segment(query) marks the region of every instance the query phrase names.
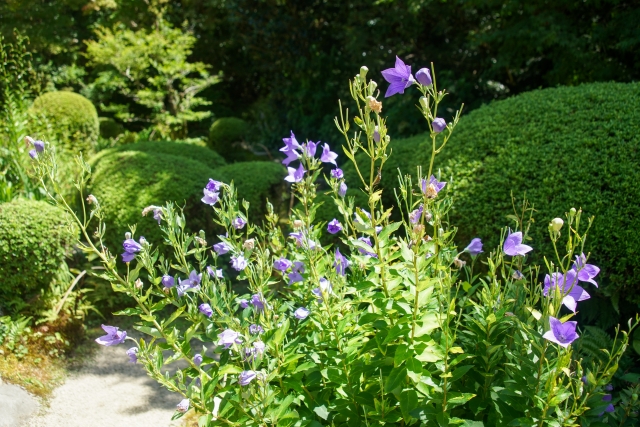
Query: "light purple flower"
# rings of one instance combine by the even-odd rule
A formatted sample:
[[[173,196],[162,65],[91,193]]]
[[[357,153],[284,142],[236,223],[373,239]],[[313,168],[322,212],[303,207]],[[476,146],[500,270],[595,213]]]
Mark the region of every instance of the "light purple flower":
[[[215,192],[219,192],[222,188],[222,182],[214,180],[210,178],[205,188],[210,191]]]
[[[512,273],[512,278],[515,280],[520,280],[524,278],[524,275],[519,270],[515,270],[513,274]]]
[[[130,358],[129,362],[134,364],[137,363],[138,359],[137,357],[138,349],[137,347],[132,347],[126,351],[126,355]]]
[[[336,169],[331,170],[330,174],[332,178],[338,179],[342,179],[344,176],[344,175],[343,171],[339,168],[334,168]]]
[[[301,274],[302,272],[303,274],[305,270],[303,262],[295,261],[293,265],[292,272],[288,274],[289,281],[289,285],[290,285],[297,282],[301,282],[304,280],[302,275]]]
[[[39,140],[35,140],[33,143],[34,149],[35,147],[36,152],[40,153],[44,151],[45,149],[45,144],[43,141]]]
[[[130,238],[123,241],[123,247],[125,251],[122,255],[122,260],[126,263],[131,262],[135,258],[135,254],[142,250],[142,246],[137,242]]]
[[[301,307],[294,311],[294,317],[297,319],[302,320],[306,318],[307,318],[310,313],[310,312],[307,308],[303,307]]]
[[[243,255],[239,255],[237,256],[232,256],[231,261],[231,267],[237,271],[241,271],[244,270],[247,266],[248,264],[246,260]]]
[[[245,299],[241,299],[239,303],[240,307],[244,309],[248,308],[249,304],[249,302]]]
[[[428,181],[423,178],[421,181],[421,187],[423,194],[430,198],[435,198],[438,194],[445,186],[447,182],[440,182],[436,179],[434,175],[431,175]]]
[[[210,266],[207,266],[206,269],[207,272],[210,277],[215,278],[223,278],[223,273],[222,269],[217,269],[217,270]]]
[[[545,276],[543,294],[546,296],[550,292],[554,292],[556,287],[559,287],[563,300],[563,304],[572,311],[576,312],[577,302],[585,300],[590,298],[590,295],[581,287],[577,285],[578,282],[576,277],[577,273],[573,270],[568,270],[566,275],[556,272]]]
[[[281,258],[275,261],[274,262],[274,268],[279,271],[283,272],[287,270],[292,266],[292,262],[289,260],[283,257],[281,257]]]
[[[423,212],[423,205],[421,204],[418,208],[412,211],[409,215],[409,217],[411,224],[417,224],[420,220],[422,216]]]
[[[469,253],[472,256],[476,256],[484,251],[481,249],[484,247],[480,238],[473,238],[470,243],[465,249],[465,251]]]
[[[35,149],[33,149],[28,152],[29,155],[32,159],[36,159],[38,157],[37,152]]]
[[[201,313],[209,318],[211,318],[213,313],[213,311],[210,305],[206,303],[202,303],[198,308]]]
[[[381,138],[381,136],[379,132],[378,126],[376,126],[374,130],[373,137],[374,141],[377,143],[379,143]]]
[[[317,288],[312,289],[312,294],[313,294],[318,298],[318,302],[322,302],[322,292],[319,287]]]
[[[190,287],[190,281],[187,279],[183,281],[179,278],[179,283],[177,287],[176,288],[178,296],[178,297],[182,297]]]
[[[504,243],[503,248],[505,254],[511,256],[523,256],[527,253],[531,251],[533,248],[529,246],[522,243],[523,236],[521,232],[515,232],[509,234],[506,239]]]
[[[361,254],[370,256],[376,258],[377,258],[377,254],[373,252],[366,250],[363,248],[358,247],[358,250]],[[372,247],[372,243],[370,238],[368,237],[363,236],[363,237],[358,238],[358,240],[366,244],[370,247]]]
[[[232,226],[237,230],[241,229],[246,225],[246,221],[241,217],[237,216],[233,221],[232,219]]]
[[[382,74],[386,81],[390,83],[389,87],[385,93],[385,97],[389,97],[397,93],[403,94],[405,89],[412,85],[415,81],[411,73],[411,66],[407,66],[400,58],[396,56],[395,67],[383,70]]]
[[[553,317],[549,316],[550,330],[544,333],[543,338],[558,344],[566,348],[573,342],[580,336],[576,333],[577,321],[568,321],[564,323]]]
[[[202,190],[204,195],[201,200],[201,201],[206,204],[212,206],[216,204],[219,200],[219,193],[208,190],[206,188]]]
[[[241,342],[239,338],[239,334],[231,329],[227,329],[220,333],[218,337],[219,339],[217,343],[218,346],[224,346],[226,350],[234,344]]]
[[[162,218],[162,210],[160,209],[154,209],[153,212],[153,217],[156,221],[157,219],[158,224],[161,224]]]
[[[576,256],[576,260],[573,265],[573,269],[578,272],[578,280],[591,283],[597,287],[598,287],[597,282],[593,279],[598,275],[600,271],[599,267],[591,264],[586,264],[586,257],[583,252],[580,256]]]
[[[432,79],[430,71],[428,68],[422,68],[416,72],[415,77],[415,78],[418,82],[420,84],[424,86],[431,86],[432,84]]]
[[[301,162],[298,168],[299,169],[295,169],[290,167],[287,168],[288,172],[288,176],[286,178],[285,176],[285,181],[292,183],[298,183],[302,181],[304,177],[304,175],[306,171],[303,166]]]
[[[198,273],[194,270],[192,270],[188,278],[184,280],[179,280],[180,285],[184,287],[185,286],[189,288],[198,288],[200,285],[202,277],[202,273]]]
[[[307,143],[302,145],[303,151],[307,157],[314,157],[316,153],[317,143],[311,142],[313,141],[308,141]]]
[[[107,335],[100,337],[95,340],[98,344],[106,346],[111,346],[120,344],[124,342],[127,335],[126,331],[120,331],[117,327],[105,325],[104,324],[100,327],[107,333]]]
[[[175,284],[175,280],[172,276],[165,274],[162,278],[162,283],[164,287],[168,288],[172,288]]]
[[[202,355],[198,353],[194,355],[193,361],[196,366],[200,366],[203,360],[203,359]]]
[[[225,254],[231,250],[230,246],[224,242],[219,242],[221,243],[214,244],[213,247],[214,251],[220,256]]]
[[[295,150],[301,150],[302,148],[296,139],[292,131],[291,130],[291,134],[290,138],[283,138],[283,142],[285,143],[285,147],[281,148],[280,151],[284,153],[287,157],[281,162],[288,166],[288,165],[299,158],[299,153]]]
[[[335,234],[341,231],[342,230],[342,226],[340,222],[336,219],[334,218],[333,220],[328,223],[327,230],[330,234]]]
[[[432,123],[433,130],[435,133],[439,133],[446,128],[446,121],[442,118],[436,118]]]
[[[326,142],[323,146],[323,149],[322,154],[320,160],[325,163],[331,163],[335,165],[336,165],[336,160],[338,156],[335,152],[330,151],[330,147]]]
[[[182,413],[186,413],[188,411],[190,403],[189,399],[183,399],[177,406],[177,411]]]
[[[254,350],[257,355],[263,355],[266,347],[264,343],[262,341],[258,340],[253,343]]]
[[[260,294],[254,294],[251,299],[251,303],[255,308],[257,312],[260,312],[264,310],[265,306],[265,302],[262,295]]]
[[[249,326],[249,333],[253,335],[257,335],[263,333],[264,331],[264,330],[261,326],[256,324],[253,324]]]
[[[238,381],[239,385],[244,386],[246,386],[250,384],[256,377],[256,372],[252,370],[242,371],[238,376]]]
[[[345,182],[343,182],[345,181],[341,182],[338,190],[338,194],[339,196],[344,198],[346,194],[348,188]]]
[[[328,279],[324,278],[320,278],[319,283],[319,288],[322,293],[331,294],[332,292],[332,286]]]
[[[335,260],[333,264],[333,266],[336,270],[336,272],[342,276],[345,276],[346,272],[346,268],[349,266],[349,262],[346,257],[341,254],[338,247],[337,249],[336,247],[335,256]]]

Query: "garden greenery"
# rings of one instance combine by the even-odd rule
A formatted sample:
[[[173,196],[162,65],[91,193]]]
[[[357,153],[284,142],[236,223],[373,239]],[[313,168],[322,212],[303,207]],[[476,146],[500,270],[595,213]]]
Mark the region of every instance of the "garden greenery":
[[[277,213],[270,207],[263,224],[252,219],[247,202],[239,202],[234,182],[206,181],[201,202],[212,207],[213,221],[226,232],[212,241],[205,233],[187,233],[184,213],[173,203],[149,206],[142,212],[156,219],[163,238],[143,238],[133,226],[125,235],[120,256],[103,245],[106,211],[99,198],[83,193],[91,168],[80,159],[84,172],[77,185],[88,204],[77,214],[55,193],[56,148],[35,146],[32,153],[36,174],[55,202],[73,215],[84,233],[84,249],[98,256],[106,269],[101,277],[111,282],[114,291],[128,294],[137,305],[116,314],[136,317],[136,329],[146,335],[126,351],[132,362],[140,362],[154,380],[181,395],[175,418],[192,409],[201,414],[199,425],[267,426],[426,425],[502,426],[623,425],[638,407],[637,393],[613,402],[608,386],[638,319],[618,331],[612,348],[600,350],[602,357],[583,361],[572,347],[580,332],[572,316],[596,282],[599,270],[582,250],[592,221],[572,207],[563,219],[552,219],[547,230],[554,249],[540,266],[528,264],[527,257],[535,249],[527,244],[532,210],[524,203],[511,227],[501,230],[500,245],[484,253],[482,241],[476,237],[462,251],[452,243],[456,229],[447,219],[452,206],[448,183],[435,176],[434,159],[444,149],[458,122],[459,112],[448,123],[437,114],[446,92],[438,90],[433,67],[415,73],[398,58],[395,67],[382,71],[389,84],[385,96],[400,94],[415,82],[422,95],[417,107],[429,126],[431,160],[414,176],[401,176],[395,193],[402,220],[391,221],[392,206],[384,206],[379,181],[391,152],[378,86],[364,66],[348,86],[356,109],[341,108],[336,124],[344,139],[344,153],[354,164],[358,180],[346,184],[342,171],[336,168],[324,175],[322,165],[335,164],[337,155],[327,143],[308,141],[300,144],[292,132],[282,149],[293,193],[300,204],[290,212],[283,230]],[[339,214],[327,224],[315,222],[317,182],[323,174]],[[101,345],[118,345],[128,339],[126,332],[104,324],[106,335],[96,340]],[[367,198],[366,206],[357,206],[347,194],[347,185],[358,186]],[[323,246],[319,240],[326,231],[340,237],[339,244]],[[164,367],[179,359],[187,365],[171,374]],[[486,273],[476,274],[477,263],[486,264]],[[235,274],[225,273],[221,266],[230,264]],[[357,161],[360,151],[369,161]]]

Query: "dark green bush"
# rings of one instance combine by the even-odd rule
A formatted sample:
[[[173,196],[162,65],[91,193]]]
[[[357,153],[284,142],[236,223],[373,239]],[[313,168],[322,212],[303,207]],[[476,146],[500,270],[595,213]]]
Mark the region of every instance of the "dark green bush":
[[[171,200],[181,206],[185,205],[185,211],[191,231],[197,231],[201,229],[212,233],[211,209],[201,202],[202,190],[213,173],[213,169],[198,161],[184,157],[150,150],[146,151],[126,150],[127,146],[121,148],[104,151],[91,160],[93,175],[90,185],[90,190],[98,199],[106,213],[108,226],[106,240],[107,245],[112,252],[119,253],[124,234],[128,230],[128,225],[138,224],[136,234],[144,236],[151,242],[159,244],[161,236],[157,223],[152,216],[142,217],[141,212],[148,205],[162,205]]]
[[[259,160],[261,158],[257,156],[251,151],[247,141],[247,137],[249,130],[249,124],[242,119],[231,117],[217,119],[210,127],[208,143],[210,147],[221,155],[228,161],[233,162]]]
[[[71,246],[76,240],[79,230],[61,210],[43,201],[17,199],[8,203],[0,204],[0,308],[6,311],[8,303],[17,298],[27,300],[47,288],[60,268]]]
[[[277,212],[284,207],[283,202],[288,199],[286,183],[284,180],[287,174],[286,169],[280,164],[271,162],[257,161],[251,162],[240,162],[218,168],[214,171],[213,178],[228,183],[233,180],[238,190],[239,199],[246,199],[250,204],[251,217],[253,221],[259,222],[260,218],[256,217],[256,215],[260,217],[266,213],[266,198],[272,203]]]
[[[101,137],[107,139],[115,138],[124,133],[125,129],[123,125],[119,123],[115,120],[111,118],[103,117],[99,117],[99,129]]]
[[[513,213],[510,193],[521,200],[525,194],[536,210],[531,244],[538,254],[553,254],[547,231],[548,221],[555,217],[563,217],[570,207],[582,208],[587,216],[596,216],[586,249],[593,252],[591,261],[602,268],[599,280],[606,294],[610,295],[614,304],[640,303],[640,269],[636,268],[640,251],[640,217],[638,210],[640,191],[640,84],[604,83],[533,91],[480,108],[462,119],[456,132],[436,164],[442,167],[445,176],[453,176],[456,199],[452,220],[459,228],[458,237],[463,244],[473,237],[481,237],[492,245],[498,241],[500,228],[509,223],[505,215]]]
[[[47,92],[35,99],[32,109],[36,116],[45,118],[50,129],[49,133],[68,151],[72,153],[84,152],[85,154],[91,152],[95,146],[99,135],[99,121],[95,107],[88,99],[76,93],[64,91]],[[43,125],[39,121],[35,127]]]

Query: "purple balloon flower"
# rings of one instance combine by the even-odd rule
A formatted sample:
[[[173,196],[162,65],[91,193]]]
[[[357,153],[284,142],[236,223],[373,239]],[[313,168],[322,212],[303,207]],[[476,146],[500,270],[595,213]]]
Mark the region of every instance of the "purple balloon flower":
[[[28,152],[29,156],[33,159],[36,159],[38,156],[37,151],[34,149],[33,149]]]
[[[214,180],[210,178],[205,188],[210,191],[215,192],[219,192],[222,188],[222,182]]]
[[[564,323],[553,317],[549,316],[550,330],[544,333],[543,338],[558,344],[566,348],[573,342],[580,336],[576,333],[577,321],[568,321]]]
[[[211,191],[205,188],[204,187],[203,192],[204,196],[202,197],[201,201],[206,204],[212,206],[216,204],[219,200],[219,193],[217,192]]]
[[[335,260],[333,264],[333,267],[337,270],[335,271],[343,277],[346,273],[346,268],[349,266],[349,262],[346,257],[341,254],[339,250],[339,248],[336,248],[335,256]]]
[[[603,412],[599,414],[599,416],[603,416],[605,412],[608,413],[614,412],[615,410],[615,408],[613,404],[609,403],[608,405]],[[605,394],[602,399],[602,401],[607,402],[611,402],[612,398],[612,395],[610,394]]]
[[[261,355],[264,353],[266,346],[262,341],[258,340],[253,343],[254,350],[256,354]]]
[[[371,251],[358,247],[358,250],[361,254],[370,256],[376,258],[377,258],[377,254]],[[363,237],[365,236],[358,238],[358,240],[364,243],[373,249],[371,239],[368,237]]]
[[[237,271],[241,271],[244,270],[247,266],[248,264],[246,260],[243,255],[239,255],[237,256],[232,256],[231,261],[231,267]]]
[[[245,299],[241,299],[239,303],[240,307],[244,309],[248,308],[249,304],[249,302]]]
[[[138,349],[137,347],[132,347],[126,351],[126,355],[130,358],[129,362],[134,364],[137,363],[138,359],[137,357]]]
[[[346,194],[348,188],[345,182],[343,180],[340,185],[338,190],[338,194],[339,196],[344,198]]]
[[[231,250],[230,246],[224,242],[219,242],[221,243],[214,244],[213,247],[214,251],[220,256],[225,254]]]
[[[344,176],[344,175],[343,171],[339,168],[334,168],[336,169],[331,170],[330,174],[332,178],[338,179],[342,179]]]
[[[162,218],[162,210],[160,209],[154,209],[153,212],[153,217],[156,221],[157,219],[158,224],[161,224]]]
[[[304,280],[302,275],[301,275],[305,270],[303,262],[295,261],[293,265],[292,272],[288,274],[289,281],[289,285],[290,285],[297,282],[301,282]]]
[[[265,302],[261,294],[254,294],[251,299],[251,303],[255,308],[257,312],[260,312],[264,310],[265,306]]]
[[[218,337],[219,339],[217,343],[218,346],[224,346],[226,350],[233,345],[242,342],[239,338],[239,334],[231,329],[227,329],[220,333]]]
[[[415,81],[411,73],[411,66],[407,66],[400,58],[396,56],[395,67],[383,70],[382,74],[385,80],[390,83],[389,87],[385,93],[385,97],[389,97],[397,93],[403,94],[405,89],[412,85]]]
[[[306,318],[307,318],[310,313],[310,312],[307,308],[303,307],[301,307],[294,311],[294,317],[297,319],[302,320]]]
[[[182,413],[186,413],[188,411],[190,403],[189,399],[183,399],[177,406],[177,411]]]
[[[246,221],[241,217],[239,217],[239,216],[232,220],[232,226],[237,230],[241,229],[246,225]]]
[[[299,153],[295,150],[301,150],[302,148],[296,139],[292,131],[291,130],[291,134],[290,138],[283,138],[283,142],[285,143],[285,147],[281,148],[280,151],[284,153],[287,157],[281,162],[288,166],[291,162],[295,161],[300,157]]]
[[[432,123],[433,130],[435,133],[439,133],[446,128],[446,121],[442,118],[436,118]]]
[[[412,211],[409,215],[409,219],[412,225],[413,224],[417,224],[420,220],[422,216],[423,212],[423,205],[421,204],[418,208]]]
[[[285,181],[292,183],[298,183],[302,181],[304,177],[304,175],[306,171],[303,166],[301,162],[298,168],[299,169],[295,169],[290,167],[287,168],[288,172],[288,176],[286,178],[285,176]]]
[[[576,270],[568,270],[566,275],[556,272],[545,276],[543,293],[546,297],[550,291],[554,292],[556,287],[559,287],[563,300],[563,304],[572,311],[576,312],[577,302],[585,300],[590,298],[590,295],[581,287],[577,285]]]
[[[209,266],[207,266],[206,269],[207,272],[210,277],[215,278],[223,278],[223,273],[222,269],[214,269],[213,267]]]
[[[527,253],[531,251],[533,248],[529,246],[522,243],[523,236],[521,232],[515,232],[509,234],[506,239],[504,243],[503,248],[505,254],[511,256],[523,256]]]
[[[188,278],[184,280],[179,280],[180,287],[181,286],[191,288],[198,288],[200,285],[202,277],[202,273],[198,273],[194,270],[192,270]]]
[[[106,346],[111,346],[120,344],[124,342],[127,335],[126,331],[120,331],[117,327],[105,325],[104,324],[100,327],[105,331],[107,335],[100,337],[95,340],[98,344]]]
[[[336,165],[336,160],[338,156],[336,153],[331,151],[329,146],[326,142],[323,146],[323,149],[320,160],[325,163],[331,163],[335,165]]]
[[[137,242],[130,238],[123,241],[123,247],[125,252],[122,255],[122,260],[126,263],[131,262],[135,258],[135,254],[142,250],[142,246]]]
[[[381,139],[381,135],[380,135],[378,126],[376,126],[374,130],[373,136],[373,140],[377,143],[379,143]]]
[[[238,381],[239,385],[244,386],[246,386],[250,384],[256,377],[256,372],[252,370],[242,371],[238,376]]]
[[[45,144],[43,141],[39,140],[35,140],[34,142],[33,140],[33,145],[36,151],[39,153],[43,152],[45,149]]]
[[[599,274],[600,270],[597,266],[586,263],[586,257],[583,252],[580,256],[576,256],[576,260],[573,265],[573,269],[578,273],[578,280],[591,283],[597,287],[598,287],[597,282],[593,279]]]
[[[415,78],[418,82],[420,84],[424,86],[431,86],[432,84],[432,79],[430,71],[428,68],[422,68],[416,72],[415,77]]]
[[[470,243],[465,249],[465,251],[469,253],[472,256],[476,256],[484,251],[481,249],[484,247],[480,238],[473,238]]]
[[[447,182],[440,182],[436,179],[434,175],[431,175],[428,181],[423,178],[421,181],[421,187],[423,194],[430,198],[435,198],[438,194],[445,186]]]
[[[200,366],[203,360],[203,359],[202,355],[198,353],[194,355],[193,361],[196,366]]]
[[[327,230],[330,234],[335,234],[341,231],[342,230],[342,226],[340,222],[336,219],[334,218],[333,220],[328,223]]]
[[[209,318],[211,318],[213,313],[213,311],[210,305],[206,303],[204,303],[198,306],[199,310],[201,313]]]
[[[309,141],[305,144],[303,144],[302,148],[307,157],[314,157],[316,153],[317,145],[320,143],[315,143],[311,141]]]
[[[263,333],[264,331],[264,330],[261,326],[256,324],[253,324],[249,326],[249,333],[253,335],[257,335]]]
[[[274,262],[274,268],[279,271],[283,272],[287,270],[292,266],[292,262],[289,260],[283,257],[281,257],[281,258],[275,261]]]
[[[168,288],[172,288],[175,284],[175,280],[172,276],[165,274],[162,278],[162,283],[164,287]]]

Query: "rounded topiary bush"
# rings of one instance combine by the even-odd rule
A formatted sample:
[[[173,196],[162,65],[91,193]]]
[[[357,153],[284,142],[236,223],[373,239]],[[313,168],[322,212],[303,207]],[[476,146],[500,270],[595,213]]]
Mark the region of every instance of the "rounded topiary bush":
[[[283,206],[283,202],[288,199],[287,187],[284,179],[287,175],[286,169],[280,164],[271,162],[257,161],[251,162],[240,162],[218,168],[214,171],[213,178],[228,183],[233,180],[237,189],[238,195],[238,199],[246,199],[250,204],[250,211],[251,219],[258,222],[266,212],[266,200],[268,199],[274,206],[274,208],[278,213]]]
[[[0,307],[6,309],[11,300],[18,298],[25,300],[47,288],[60,268],[71,246],[77,238],[79,231],[77,227],[63,211],[43,201],[17,199],[11,202],[0,204]]]
[[[640,218],[638,207],[640,193],[640,84],[599,83],[572,87],[540,90],[522,94],[478,109],[463,117],[451,140],[435,164],[443,169],[444,177],[452,176],[456,201],[452,214],[452,223],[459,227],[458,238],[463,244],[473,237],[482,237],[491,246],[497,243],[501,227],[510,223],[506,216],[513,213],[511,193],[520,200],[525,196],[534,205],[536,222],[532,229],[532,242],[537,254],[553,253],[547,230],[549,219],[563,216],[571,207],[582,208],[586,216],[596,216],[585,250],[593,252],[590,261],[602,268],[598,281],[616,304],[625,302],[640,303],[640,270],[636,267],[640,252]]]
[[[90,190],[98,199],[104,209],[109,227],[105,236],[106,244],[113,253],[119,253],[124,234],[129,230],[129,225],[137,224],[136,236],[144,236],[151,242],[159,244],[161,240],[161,233],[156,222],[151,215],[142,218],[141,213],[144,208],[150,205],[162,205],[169,201],[175,202],[180,206],[185,206],[185,216],[192,231],[202,230],[213,232],[210,208],[201,202],[204,187],[213,173],[213,169],[198,161],[186,157],[148,150],[127,150],[120,148],[104,151],[91,160],[93,174],[90,184]]]
[[[242,119],[231,117],[226,118],[221,118],[214,121],[210,128],[208,143],[210,147],[221,155],[228,161],[244,161],[259,160],[259,157],[252,152],[246,142],[246,138],[249,130],[249,124]]]
[[[35,99],[32,109],[37,118],[44,118],[57,142],[68,151],[74,153],[82,152],[87,153],[93,150],[99,135],[99,120],[95,107],[88,99],[76,93],[64,91],[47,92]]]
[[[111,118],[103,117],[99,117],[99,129],[101,137],[107,139],[115,138],[119,136],[125,132],[124,126]]]

